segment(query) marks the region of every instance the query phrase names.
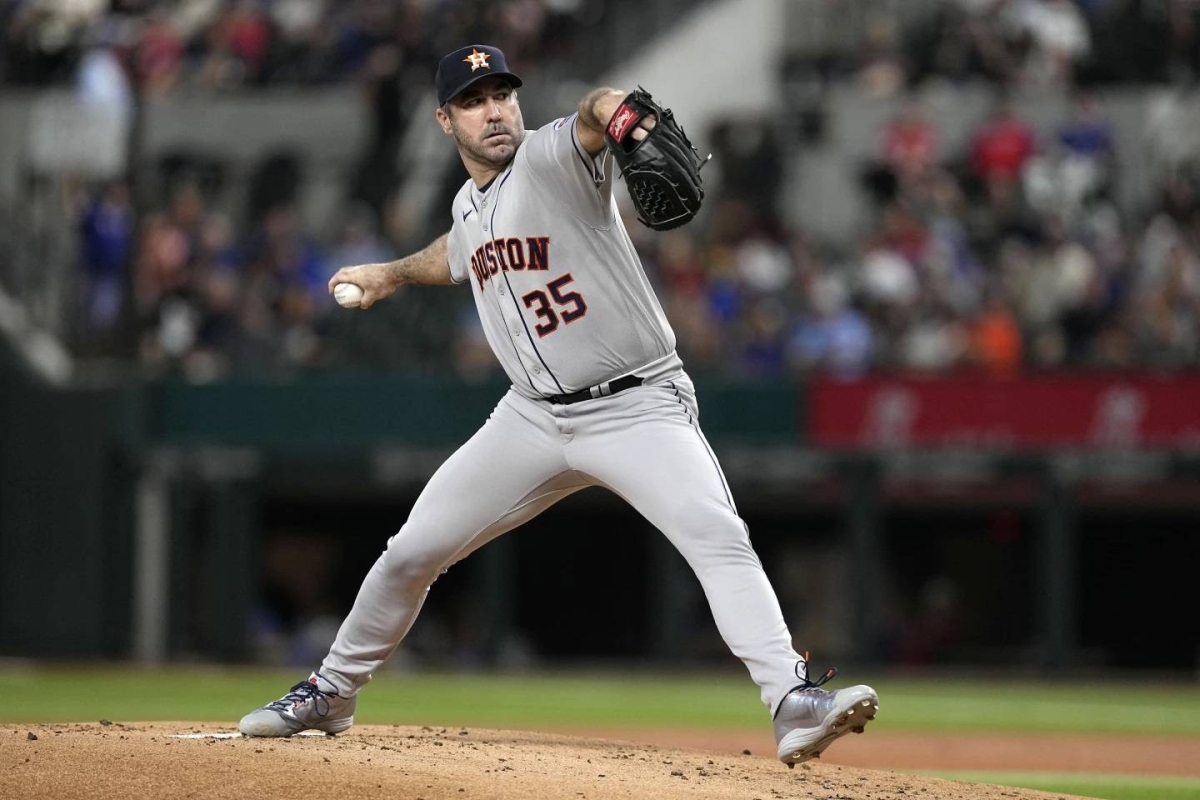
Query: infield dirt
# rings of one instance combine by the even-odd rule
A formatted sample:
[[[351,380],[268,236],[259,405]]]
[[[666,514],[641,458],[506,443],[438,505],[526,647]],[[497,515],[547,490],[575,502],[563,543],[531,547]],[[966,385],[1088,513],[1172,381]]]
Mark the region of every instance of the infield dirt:
[[[979,799],[1062,798],[1061,794],[956,782],[819,762],[788,770],[769,753],[735,755],[547,733],[457,728],[362,726],[337,737],[301,736],[290,739],[252,739],[178,738],[174,736],[222,732],[223,728],[205,723],[143,723],[0,725],[0,781],[5,799],[121,798],[372,798],[440,800],[558,800],[562,798],[718,798],[727,799],[835,798],[839,800],[910,800],[914,798]]]

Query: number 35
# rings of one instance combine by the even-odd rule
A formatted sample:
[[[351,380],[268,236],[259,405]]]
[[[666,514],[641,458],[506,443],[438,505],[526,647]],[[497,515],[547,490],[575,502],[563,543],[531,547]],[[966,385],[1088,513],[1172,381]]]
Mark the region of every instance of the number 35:
[[[526,294],[521,298],[526,308],[534,308],[537,317],[543,320],[534,327],[540,339],[558,329],[561,321],[568,324],[584,316],[587,311],[587,304],[578,292],[561,290],[573,281],[573,276],[568,273],[548,283],[546,287],[555,304],[563,308],[556,311],[544,290],[538,289]]]

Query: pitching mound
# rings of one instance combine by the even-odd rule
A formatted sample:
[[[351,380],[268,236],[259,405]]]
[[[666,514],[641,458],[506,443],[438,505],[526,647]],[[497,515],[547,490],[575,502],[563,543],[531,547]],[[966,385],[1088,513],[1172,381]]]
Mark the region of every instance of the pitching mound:
[[[288,739],[215,738],[230,731],[208,723],[0,725],[0,765],[5,797],[29,799],[202,797],[331,798],[550,800],[585,798],[738,798],[838,798],[842,800],[910,800],[914,798],[1062,798],[1056,794],[931,779],[816,762],[790,770],[766,755],[736,756],[549,734],[497,730],[362,726],[336,737],[304,735]]]

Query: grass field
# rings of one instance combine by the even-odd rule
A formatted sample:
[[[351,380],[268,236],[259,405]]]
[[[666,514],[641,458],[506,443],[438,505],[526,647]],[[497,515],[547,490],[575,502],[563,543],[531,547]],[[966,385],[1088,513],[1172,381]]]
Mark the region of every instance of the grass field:
[[[1099,774],[998,772],[931,772],[926,774],[956,780],[1029,788],[1113,800],[1194,800],[1200,796],[1200,781],[1191,778],[1132,776]]]
[[[369,700],[356,716],[358,722],[499,727],[674,727],[756,729],[767,723],[754,686],[743,675],[683,676],[554,673],[533,675],[387,674],[372,682]],[[1200,737],[1200,686],[1193,684],[1105,684],[947,679],[907,679],[863,675],[885,698],[876,730],[1042,733],[1049,732]],[[16,664],[0,666],[0,722],[184,720],[235,722],[244,712],[282,694],[300,675],[294,671],[205,667],[144,668],[126,665],[51,667]],[[1200,798],[1200,779],[1045,773],[939,773],[946,777],[1045,789],[1119,800]]]

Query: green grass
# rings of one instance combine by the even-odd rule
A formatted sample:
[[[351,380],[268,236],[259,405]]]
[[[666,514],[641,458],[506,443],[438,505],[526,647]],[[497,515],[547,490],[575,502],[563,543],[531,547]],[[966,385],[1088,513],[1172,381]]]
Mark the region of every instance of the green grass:
[[[923,774],[955,780],[1010,786],[1113,800],[1197,800],[1200,796],[1200,778],[1136,776],[1099,774],[988,772],[927,772]]]
[[[895,720],[899,727],[908,730],[964,730],[1018,732],[1055,732],[1110,733],[1200,737],[1200,687],[1194,683],[1154,684],[1049,683],[1026,681],[931,681],[880,681],[881,709],[886,704],[887,716]]]
[[[522,727],[592,725],[751,727],[766,724],[766,712],[758,701],[755,687],[749,680],[569,675],[421,674],[378,676],[365,691],[356,717],[361,723],[506,725]],[[74,668],[0,672],[0,692],[10,700],[0,705],[0,721],[60,721],[97,718],[140,720],[236,720],[248,710],[280,695],[303,674],[250,669],[178,668],[163,670],[107,666],[93,669]]]
[[[621,673],[469,674],[390,674],[379,675],[366,691],[356,717],[360,723],[455,725],[522,728],[569,727],[687,727],[763,730],[768,720],[753,683],[742,674],[716,674],[709,677]],[[1195,684],[1063,683],[847,675],[875,686],[882,697],[878,730],[1034,733],[1052,732],[1200,737],[1200,687]],[[53,666],[0,662],[0,722],[187,720],[221,722],[231,727],[245,712],[281,695],[304,671],[209,667],[150,668],[126,665]],[[1118,800],[1200,800],[1200,779],[1046,773],[935,773],[958,780],[993,783]]]
[[[752,728],[764,726],[767,716],[754,685],[745,676],[724,674],[707,677],[661,675],[577,674],[500,675],[486,674],[381,674],[365,691],[358,715],[361,723],[450,724],[522,727],[555,726],[676,726]],[[922,731],[1081,732],[1200,737],[1200,688],[1194,684],[1053,684],[1013,681],[863,678],[880,690],[881,708],[877,729]],[[246,668],[193,667],[145,668],[128,665],[0,667],[0,722],[42,722],[95,719],[231,721],[280,694],[303,675],[297,672]]]

